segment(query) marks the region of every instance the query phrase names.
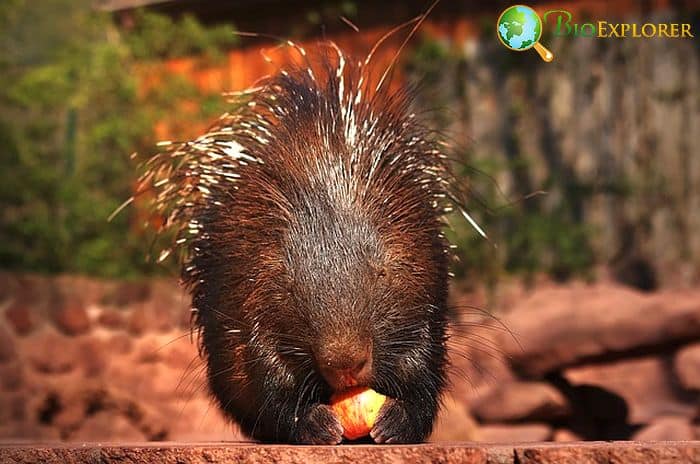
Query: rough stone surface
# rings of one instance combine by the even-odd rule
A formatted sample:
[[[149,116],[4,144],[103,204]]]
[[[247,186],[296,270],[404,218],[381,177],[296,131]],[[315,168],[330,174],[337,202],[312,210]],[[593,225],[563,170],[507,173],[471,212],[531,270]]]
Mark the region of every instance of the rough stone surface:
[[[700,390],[700,343],[695,343],[680,350],[676,355],[674,361],[674,369],[681,385],[686,389],[696,391]]]
[[[98,323],[105,327],[113,330],[122,329],[126,327],[127,323],[125,316],[123,312],[115,309],[103,309],[98,317]]]
[[[17,293],[18,279],[16,275],[8,272],[4,272],[0,271],[0,302],[2,302],[13,297]]]
[[[106,343],[107,348],[112,355],[123,355],[128,354],[132,350],[133,346],[133,341],[131,337],[124,333],[120,333],[110,337]]]
[[[548,440],[552,437],[552,429],[549,425],[541,423],[530,423],[526,424],[491,424],[480,427],[477,433],[477,441],[495,443],[520,442],[536,442]]]
[[[198,357],[196,339],[181,325],[189,314],[187,302],[175,281],[148,281],[149,290],[137,284],[132,295],[117,296],[120,283],[65,276],[57,277],[20,277],[9,279],[9,293],[0,306],[0,345],[5,344],[5,361],[0,363],[0,398],[4,399],[0,424],[0,440],[97,440],[102,442],[133,440],[244,440],[242,433],[222,416],[208,395],[203,361]],[[673,427],[655,422],[665,416],[682,416],[688,421],[697,414],[697,391],[680,387],[679,359],[688,355],[675,331],[667,332],[670,342],[645,347],[643,352],[608,351],[593,358],[577,358],[578,365],[551,373],[545,380],[533,381],[511,367],[502,347],[513,336],[495,319],[469,306],[485,306],[485,295],[458,295],[450,304],[459,309],[459,320],[451,329],[451,386],[430,442],[487,440],[504,442],[542,440],[628,439],[645,427],[663,432],[665,437],[687,438],[688,427]],[[60,332],[49,322],[70,297],[79,300],[90,322],[87,331]],[[38,321],[29,334],[20,335],[4,316],[4,312],[14,301],[29,301],[28,312]],[[558,284],[539,281],[534,291],[518,287],[515,297],[505,299],[514,306],[511,315],[519,312],[518,306],[532,294],[558,288]],[[148,316],[136,335],[128,326],[136,312]],[[114,313],[123,316],[123,325],[100,322],[101,315]],[[682,291],[677,299],[666,293],[660,312],[686,298]],[[615,307],[620,297],[617,286],[603,285],[611,290],[610,307]],[[582,284],[573,284],[559,296],[581,295]],[[513,449],[500,447],[504,459],[512,459]],[[626,338],[628,329],[622,324],[616,327]],[[527,349],[526,339],[516,331],[516,336]],[[579,349],[563,343],[552,347]],[[580,323],[576,318],[567,318],[570,325]]]
[[[4,363],[14,359],[16,355],[16,352],[14,344],[13,339],[10,334],[4,327],[0,326],[0,363]]]
[[[23,421],[25,418],[26,411],[24,407],[24,397],[20,394],[11,394],[3,393],[0,397],[0,424]]]
[[[570,442],[581,441],[581,437],[572,431],[567,429],[558,429],[554,431],[553,437],[553,441],[558,442]]]
[[[635,440],[644,441],[659,441],[682,440],[693,440],[695,436],[694,430],[687,417],[667,416],[665,417],[659,417],[655,419],[648,425],[637,432],[633,437]]]
[[[41,445],[0,445],[0,462],[43,463],[116,463],[120,462],[161,464],[181,462],[194,464],[203,463],[213,464],[237,462],[256,463],[329,463],[340,464],[360,462],[368,462],[384,464],[405,462],[416,463],[515,464],[550,464],[597,464],[601,463],[676,464],[700,462],[700,444],[696,442],[666,442],[654,443],[632,442],[599,442],[556,444],[528,444],[491,446],[474,444],[437,444],[386,446],[358,445],[354,446],[266,446],[230,442],[193,444],[155,443],[124,445],[107,444]]]
[[[520,346],[508,337],[503,337],[506,351],[520,371],[532,376],[538,376],[557,368],[601,356],[607,353],[618,353],[650,346],[700,337],[700,290],[674,293],[671,298],[663,293],[646,294],[610,284],[577,284],[567,287],[556,287],[537,290],[515,307],[505,318],[505,322],[517,336]]]
[[[32,349],[27,354],[28,360],[36,370],[43,373],[56,374],[68,372],[73,369],[79,360],[78,352],[75,344],[72,338],[66,337],[53,332],[46,332],[48,333],[36,334],[26,340],[27,344],[31,345]]]
[[[76,297],[73,296],[64,298],[53,310],[53,320],[57,328],[66,335],[77,335],[85,333],[90,329],[90,321],[83,301]]]
[[[624,399],[627,409],[627,422],[634,424],[645,424],[657,416],[673,414],[688,417],[693,416],[696,406],[696,397],[680,398],[675,392],[669,365],[670,361],[657,357],[646,357],[634,359],[624,360],[598,365],[589,365],[571,368],[564,371],[564,376],[573,386],[595,386],[613,393]]]
[[[116,285],[111,289],[104,292],[103,296],[99,302],[104,305],[122,307],[132,305],[136,303],[140,303],[148,299],[151,293],[151,286],[150,282],[123,282]]]
[[[86,376],[89,377],[94,377],[102,373],[109,364],[109,359],[110,353],[106,344],[103,340],[90,338],[81,340],[78,344],[78,350],[81,354],[80,359],[80,364],[83,369]]]
[[[510,382],[504,384],[479,400],[476,404],[472,405],[472,412],[481,420],[487,422],[507,422],[528,420],[532,421],[553,420],[562,418],[569,414],[570,408],[566,399],[561,393],[549,384],[540,382]]]
[[[0,365],[0,389],[4,391],[15,391],[21,387],[23,380],[23,370],[21,365],[17,360],[16,362]]]
[[[478,424],[469,413],[465,405],[459,402],[452,395],[447,395],[443,402],[444,406],[435,425],[433,432],[430,437],[430,441],[435,442],[444,442],[471,441],[475,440],[478,434]]]
[[[5,312],[5,317],[10,325],[18,335],[27,335],[38,325],[38,318],[35,311],[33,311],[31,306],[25,301],[15,301]]]
[[[115,435],[120,437],[125,441],[140,441],[146,438],[142,432],[131,422],[123,416],[115,416],[106,412],[99,412],[85,420],[77,431],[70,436],[71,441],[82,442],[97,442],[104,439],[103,430],[113,430]]]
[[[665,442],[655,443],[633,442],[588,442],[586,443],[548,444],[531,446],[523,445],[515,447],[515,463],[522,464],[595,464],[605,463],[636,464],[663,464],[696,463],[700,462],[700,442]]]
[[[134,335],[141,335],[149,331],[162,332],[166,332],[175,327],[174,316],[166,306],[154,303],[150,304],[145,303],[137,305],[139,309],[132,312],[127,324],[128,330]]]
[[[490,393],[501,384],[513,382],[516,378],[501,347],[505,329],[500,321],[494,318],[485,317],[480,310],[471,310],[470,306],[481,304],[468,298],[456,297],[449,305],[461,314],[458,320],[452,325],[448,348],[451,366],[451,390],[453,395],[471,406]]]

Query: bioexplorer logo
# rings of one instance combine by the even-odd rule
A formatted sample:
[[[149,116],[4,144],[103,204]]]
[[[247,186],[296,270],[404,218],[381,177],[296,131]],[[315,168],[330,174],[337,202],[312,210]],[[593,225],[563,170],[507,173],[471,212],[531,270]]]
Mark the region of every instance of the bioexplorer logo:
[[[530,7],[523,5],[514,5],[504,10],[499,17],[497,23],[497,35],[503,45],[512,50],[519,51],[524,51],[534,47],[537,52],[544,61],[549,62],[553,60],[554,54],[538,42],[542,34],[542,22],[536,12]]]
[[[694,38],[694,34],[690,23],[616,23],[600,20],[589,22],[578,23],[574,21],[574,16],[570,11],[561,9],[545,11],[541,20],[539,16],[531,7],[523,5],[513,5],[502,12],[497,21],[497,35],[502,44],[511,50],[522,51],[534,48],[544,61],[551,62],[555,56],[539,42],[544,27],[551,28],[553,36],[564,36],[597,38],[601,39],[640,38],[644,39],[657,38]]]

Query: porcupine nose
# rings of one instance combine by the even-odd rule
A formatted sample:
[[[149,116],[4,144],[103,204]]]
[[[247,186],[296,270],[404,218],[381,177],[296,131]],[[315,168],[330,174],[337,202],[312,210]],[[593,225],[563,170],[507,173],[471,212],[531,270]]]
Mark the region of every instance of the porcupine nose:
[[[342,344],[334,343],[325,346],[317,352],[317,361],[319,368],[321,374],[334,391],[341,391],[353,386],[366,385],[370,379],[372,368],[372,348],[370,343],[364,343],[359,346],[355,344],[343,347]]]

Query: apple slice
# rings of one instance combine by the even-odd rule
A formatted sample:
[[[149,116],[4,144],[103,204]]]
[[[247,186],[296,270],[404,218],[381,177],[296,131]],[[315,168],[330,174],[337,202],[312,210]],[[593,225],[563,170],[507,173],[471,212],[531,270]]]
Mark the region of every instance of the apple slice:
[[[344,430],[343,436],[351,441],[368,435],[374,425],[380,410],[386,400],[385,396],[371,389],[364,387],[356,387],[334,394],[331,398],[331,409],[335,412],[339,419]]]

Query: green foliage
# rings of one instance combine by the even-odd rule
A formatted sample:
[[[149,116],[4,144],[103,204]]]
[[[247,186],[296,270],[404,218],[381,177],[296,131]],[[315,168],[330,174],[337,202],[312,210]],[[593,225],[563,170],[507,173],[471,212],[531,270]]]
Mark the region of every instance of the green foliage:
[[[516,164],[527,163],[521,156],[509,163],[497,163],[492,159],[471,159],[469,169],[464,168],[462,178],[471,185],[473,200],[470,204],[470,213],[487,233],[490,239],[485,240],[460,216],[455,215],[450,222],[453,226],[447,235],[457,246],[458,263],[454,270],[456,275],[468,281],[482,282],[494,287],[504,274],[520,274],[529,280],[539,273],[546,273],[557,279],[564,280],[576,275],[587,277],[595,258],[590,243],[593,230],[572,218],[570,198],[565,196],[554,208],[546,206],[546,195],[523,198],[510,204],[508,200],[498,188],[496,179],[505,174],[512,173]]]
[[[185,14],[179,21],[174,21],[172,18],[143,11],[138,11],[135,18],[135,29],[124,38],[127,45],[133,52],[135,58],[145,60],[156,58],[174,58],[194,55],[199,57],[204,56],[208,58],[221,58],[222,50],[235,44],[235,38],[232,27],[228,25],[222,25],[210,27],[203,26],[193,16]]]
[[[150,62],[162,58],[197,53],[216,58],[233,41],[232,26],[205,28],[190,16],[176,22],[152,13],[138,13],[133,31],[125,34],[114,26],[110,17],[93,10],[89,0],[45,0],[39,4],[30,0],[13,0],[0,3],[0,45],[4,51],[0,59],[0,265],[5,268],[49,272],[77,272],[95,275],[124,277],[159,271],[154,264],[145,262],[149,241],[134,223],[134,211],[127,209],[109,223],[106,218],[131,194],[135,175],[135,165],[128,155],[135,151],[154,152],[153,126],[175,112],[183,98],[202,103],[199,113],[186,116],[201,121],[223,111],[223,98],[202,93],[184,79],[165,76],[155,89],[144,92],[138,76]]]

